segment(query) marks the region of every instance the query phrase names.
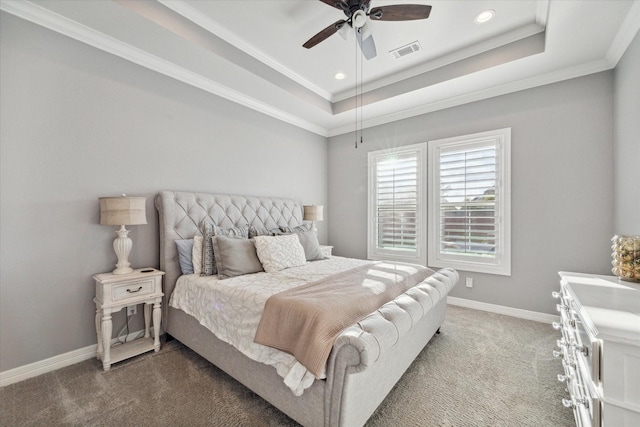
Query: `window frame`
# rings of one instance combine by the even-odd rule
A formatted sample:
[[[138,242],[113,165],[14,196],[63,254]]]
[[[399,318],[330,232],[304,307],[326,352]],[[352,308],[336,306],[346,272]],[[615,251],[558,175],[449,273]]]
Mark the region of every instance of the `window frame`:
[[[428,146],[428,162],[429,178],[427,183],[429,204],[428,227],[428,266],[443,268],[449,267],[459,270],[510,276],[511,272],[511,127],[489,131],[429,141]],[[496,148],[496,244],[496,256],[492,258],[485,258],[480,256],[447,254],[440,251],[441,244],[440,233],[441,222],[440,165],[440,154],[443,148],[480,146],[495,142]]]
[[[368,259],[377,260],[387,260],[414,263],[427,266],[426,228],[427,224],[427,199],[426,195],[427,147],[426,141],[421,143],[368,152],[368,214],[367,253]],[[413,252],[397,249],[384,249],[378,247],[377,234],[377,184],[376,165],[384,158],[388,158],[392,156],[403,155],[410,153],[416,153],[417,164],[416,169],[416,198],[416,230],[416,248]]]

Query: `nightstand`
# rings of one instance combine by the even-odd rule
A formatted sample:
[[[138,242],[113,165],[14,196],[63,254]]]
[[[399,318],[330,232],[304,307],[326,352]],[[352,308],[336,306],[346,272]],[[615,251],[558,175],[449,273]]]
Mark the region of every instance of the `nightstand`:
[[[330,257],[332,256],[332,252],[333,246],[321,245],[320,244],[320,249],[323,256],[326,257]]]
[[[136,355],[152,350],[159,351],[160,347],[159,337],[161,320],[162,278],[165,272],[151,268],[135,269],[132,273],[117,275],[112,273],[94,274],[96,289],[94,301],[96,305],[96,313],[95,322],[97,337],[97,358],[102,360],[104,371],[109,370],[112,364]],[[112,324],[112,314],[119,311],[128,306],[135,305],[145,303],[144,310],[145,332],[143,337],[111,348]],[[153,321],[153,337],[150,336],[150,324],[151,316]]]

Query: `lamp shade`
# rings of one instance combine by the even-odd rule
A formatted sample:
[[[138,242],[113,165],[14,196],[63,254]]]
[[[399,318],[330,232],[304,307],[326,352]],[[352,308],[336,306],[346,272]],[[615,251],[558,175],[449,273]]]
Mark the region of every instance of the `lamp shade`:
[[[146,215],[146,198],[142,197],[134,197],[123,196],[119,197],[105,197],[99,198],[100,208],[100,225],[136,225],[147,224]]]
[[[323,221],[323,205],[304,205],[303,208],[303,220],[314,221]]]

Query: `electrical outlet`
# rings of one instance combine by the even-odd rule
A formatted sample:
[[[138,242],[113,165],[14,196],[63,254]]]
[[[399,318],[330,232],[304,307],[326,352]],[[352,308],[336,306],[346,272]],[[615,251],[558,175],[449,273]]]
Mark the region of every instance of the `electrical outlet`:
[[[466,280],[466,287],[471,288],[473,287],[473,278],[469,277],[467,277]]]
[[[127,309],[127,316],[137,315],[137,306],[135,305],[133,306],[128,306]]]

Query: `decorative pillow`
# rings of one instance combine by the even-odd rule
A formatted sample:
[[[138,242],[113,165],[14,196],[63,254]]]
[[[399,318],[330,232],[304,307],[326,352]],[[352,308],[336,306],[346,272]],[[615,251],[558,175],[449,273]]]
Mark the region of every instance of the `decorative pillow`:
[[[301,232],[296,233],[304,250],[305,256],[307,261],[311,261],[325,259],[325,258],[320,248],[319,242],[317,236],[317,232],[313,230],[309,231]]]
[[[194,270],[193,269],[192,256],[194,241],[193,239],[187,239],[183,240],[175,240],[176,244],[178,253],[178,257],[181,270],[183,275],[188,274],[193,274]]]
[[[304,250],[296,233],[291,235],[273,236],[258,236],[254,238],[257,255],[263,267],[266,272],[273,272],[306,264],[306,260]]]
[[[292,227],[286,226],[280,226],[279,228],[281,232],[286,233],[292,233],[310,231],[311,229],[311,224],[307,223]]]
[[[228,228],[221,228],[214,224],[213,231],[215,236],[223,236],[240,239],[240,238],[247,239],[249,236],[249,226]]]
[[[202,272],[202,265],[203,243],[203,236],[194,236],[194,242],[193,246],[192,255],[193,273],[200,275]]]
[[[264,236],[262,235],[271,236],[278,235],[282,234],[281,230],[277,227],[272,229],[268,229],[264,227],[261,227],[249,226],[249,231],[248,236],[250,239],[255,237],[258,236]]]
[[[213,250],[212,239],[214,235],[214,225],[208,222],[204,222],[202,230],[203,237],[202,258],[202,267],[201,276],[208,276],[216,274],[217,272]]]
[[[221,279],[264,271],[263,267],[258,258],[256,253],[256,249],[253,241],[248,239],[231,238],[223,236],[214,236],[212,240],[218,276]]]
[[[203,242],[202,265],[202,269],[201,276],[207,276],[217,274],[216,262],[213,247],[212,238],[215,236],[226,236],[232,238],[248,238],[248,227],[237,227],[225,229],[208,222],[204,222],[203,227]]]

